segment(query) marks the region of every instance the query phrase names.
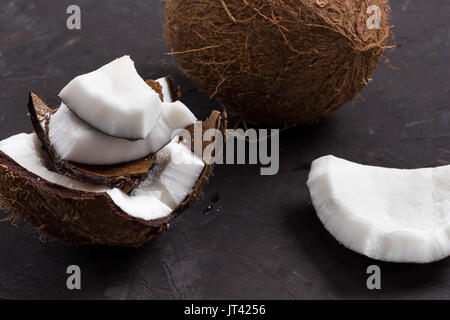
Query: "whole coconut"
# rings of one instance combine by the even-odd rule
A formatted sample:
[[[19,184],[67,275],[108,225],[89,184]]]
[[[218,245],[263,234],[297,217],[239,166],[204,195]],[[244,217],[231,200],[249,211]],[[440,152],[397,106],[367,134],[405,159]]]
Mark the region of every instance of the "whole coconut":
[[[166,34],[169,47],[186,75],[213,97],[217,98],[228,112],[250,124],[287,126],[315,122],[354,97],[368,82],[385,48],[390,34],[388,0],[166,0]],[[370,5],[378,5],[381,13],[381,29],[369,29],[366,22],[372,15],[366,12]]]

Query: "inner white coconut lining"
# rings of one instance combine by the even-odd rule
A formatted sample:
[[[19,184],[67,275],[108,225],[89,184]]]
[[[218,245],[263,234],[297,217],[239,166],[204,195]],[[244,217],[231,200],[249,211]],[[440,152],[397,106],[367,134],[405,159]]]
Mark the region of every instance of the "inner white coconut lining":
[[[331,156],[327,156],[314,160],[307,184],[310,190],[312,201],[319,218],[334,237],[348,248],[376,259],[398,262],[412,262],[423,263],[442,259],[450,254],[450,166],[409,170],[392,169],[360,165]]]
[[[22,133],[10,137],[4,140],[0,141],[0,150],[14,160],[18,164],[25,169],[41,178],[50,182],[76,190],[94,192],[102,192],[106,190],[105,188],[86,183],[81,182],[57,173],[47,169],[45,163],[48,159],[47,155],[42,151],[40,142],[36,134],[28,134]]]

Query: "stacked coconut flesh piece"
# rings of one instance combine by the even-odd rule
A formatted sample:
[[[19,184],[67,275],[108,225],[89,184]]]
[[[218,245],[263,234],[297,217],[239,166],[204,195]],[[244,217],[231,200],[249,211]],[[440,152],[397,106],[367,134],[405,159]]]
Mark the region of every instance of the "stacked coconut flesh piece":
[[[45,234],[76,244],[103,244],[129,246],[139,246],[167,228],[170,222],[197,199],[212,172],[212,166],[199,155],[194,153],[193,137],[196,118],[186,105],[179,101],[179,91],[170,77],[144,81],[138,74],[130,57],[124,56],[90,73],[76,77],[58,94],[62,101],[58,109],[50,109],[34,92],[29,95],[28,108],[35,133],[29,134],[22,133],[0,141],[0,207],[27,220]],[[201,125],[201,132],[213,128],[226,132],[226,115],[214,110]],[[185,141],[176,132],[185,128],[191,135],[193,141]],[[204,142],[202,148],[209,147]]]

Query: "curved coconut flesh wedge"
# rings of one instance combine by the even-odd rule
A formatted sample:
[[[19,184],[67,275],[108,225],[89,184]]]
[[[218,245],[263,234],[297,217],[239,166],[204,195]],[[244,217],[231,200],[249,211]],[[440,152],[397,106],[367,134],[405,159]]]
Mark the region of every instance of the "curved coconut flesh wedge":
[[[198,199],[212,172],[212,165],[205,164],[196,156],[185,145],[175,140],[158,152],[155,158],[155,165],[141,184],[128,195],[117,189],[109,189],[81,182],[48,170],[45,165],[47,154],[42,151],[39,139],[33,134],[19,134],[0,142],[0,207],[22,217],[43,232],[61,240],[76,244],[102,244],[124,246],[140,246],[167,228],[169,223]],[[203,131],[212,128],[219,129],[225,133],[226,115],[214,110],[211,115],[203,124]],[[191,160],[187,165],[180,160]]]
[[[428,263],[446,258],[450,253],[450,165],[440,167],[409,170],[394,169],[361,165],[331,156],[325,156],[313,162],[307,183],[316,212],[325,227],[336,239],[349,249],[377,260],[408,263]]]
[[[94,165],[111,165],[131,161],[142,158],[159,150],[169,142],[177,130],[185,128],[194,123],[197,119],[187,107],[179,101],[172,103],[167,103],[163,102],[163,111],[154,130],[144,139],[132,141],[125,139],[116,138],[102,133],[86,124],[78,118],[63,104],[56,113],[49,118],[48,125],[48,137],[52,147],[62,159],[79,163]]]
[[[155,126],[162,110],[162,105],[157,93],[149,87],[136,71],[134,63],[129,56],[124,56],[111,62],[92,72],[78,76],[68,83],[59,93],[59,97],[71,111],[88,124],[102,132],[119,138],[142,139],[146,137]]]

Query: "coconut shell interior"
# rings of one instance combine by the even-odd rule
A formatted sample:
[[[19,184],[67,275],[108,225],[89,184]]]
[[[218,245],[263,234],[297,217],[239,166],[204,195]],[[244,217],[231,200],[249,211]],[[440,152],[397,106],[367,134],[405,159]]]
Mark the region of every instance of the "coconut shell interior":
[[[97,193],[75,190],[49,182],[26,170],[4,153],[0,151],[0,208],[23,218],[33,225],[44,234],[48,234],[58,239],[79,245],[88,244],[102,244],[118,246],[141,246],[158,234],[165,230],[173,219],[188,208],[193,202],[201,197],[203,187],[207,184],[212,173],[213,165],[206,165],[190,194],[167,216],[161,219],[147,220],[132,217],[118,207],[105,191]],[[203,131],[213,128],[221,130],[224,135],[227,123],[226,114],[214,110],[210,117],[203,122]],[[210,144],[203,143],[203,150]],[[188,129],[193,133],[193,127]],[[190,150],[194,151],[194,144]]]

